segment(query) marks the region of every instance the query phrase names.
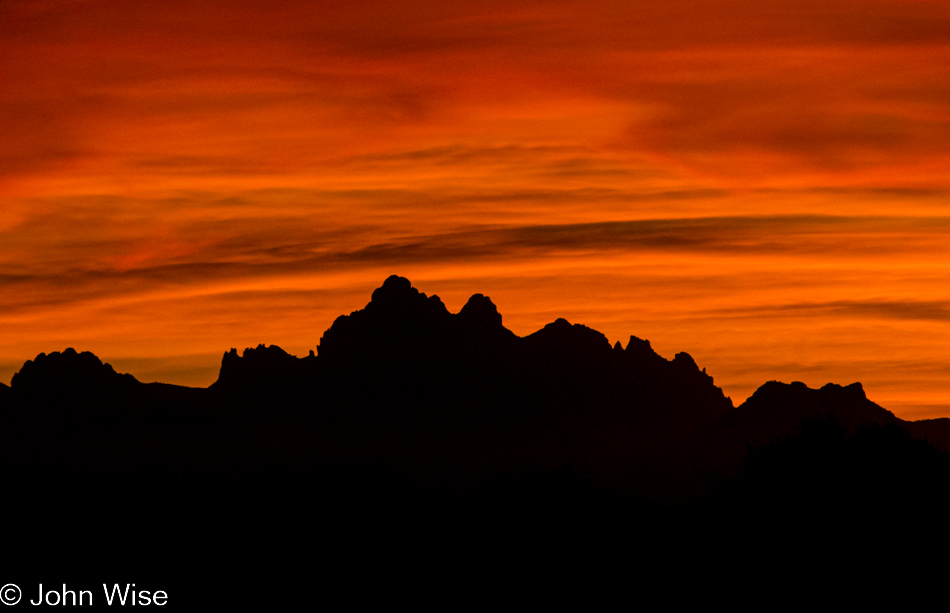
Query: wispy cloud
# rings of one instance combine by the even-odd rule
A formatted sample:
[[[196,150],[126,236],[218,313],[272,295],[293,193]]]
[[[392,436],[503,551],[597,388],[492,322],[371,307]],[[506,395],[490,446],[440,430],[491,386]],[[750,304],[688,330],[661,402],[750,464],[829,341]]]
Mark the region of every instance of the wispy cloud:
[[[721,309],[708,311],[710,315],[727,317],[735,319],[753,317],[794,317],[840,319],[845,318],[862,318],[874,320],[888,319],[930,322],[943,322],[950,321],[950,301],[944,300],[935,301],[917,300],[858,300],[850,301],[839,300],[826,302],[810,302],[775,305],[759,305],[749,308]]]

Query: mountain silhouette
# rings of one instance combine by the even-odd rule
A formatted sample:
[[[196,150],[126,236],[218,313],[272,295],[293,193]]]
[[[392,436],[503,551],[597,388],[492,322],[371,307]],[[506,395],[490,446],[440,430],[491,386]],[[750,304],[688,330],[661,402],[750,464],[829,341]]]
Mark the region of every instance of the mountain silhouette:
[[[869,504],[896,517],[947,511],[946,487],[950,472],[942,449],[950,449],[950,419],[907,423],[868,399],[859,383],[811,389],[801,383],[767,382],[738,408],[686,352],[665,360],[645,340],[631,336],[625,348],[589,327],[558,319],[524,338],[511,333],[490,298],[475,293],[458,313],[451,313],[437,296],[427,296],[402,277],[389,276],[365,307],[336,319],[307,357],[298,358],[271,344],[225,352],[217,380],[206,389],[142,383],[88,353],[71,349],[36,356],[0,388],[0,480],[19,495],[6,518],[27,528],[8,545],[22,557],[37,556],[82,532],[91,551],[118,545],[125,534],[143,534],[186,550],[199,541],[214,549],[219,570],[240,574],[241,551],[273,559],[277,542],[307,543],[348,559],[357,548],[395,547],[407,530],[433,548],[447,533],[459,549],[529,538],[540,553],[554,530],[565,552],[586,542],[593,529],[603,540],[628,542],[657,553],[702,542],[713,548],[727,544],[702,540],[709,534],[753,535],[778,523],[820,516],[830,508],[854,514]],[[824,524],[815,521],[806,537],[822,534]],[[161,567],[168,557],[137,558]],[[273,575],[294,570],[277,563]],[[194,560],[189,572],[204,572]]]
[[[291,471],[374,464],[427,490],[479,488],[497,478],[566,470],[603,487],[666,503],[704,496],[722,480],[737,475],[750,446],[758,447],[797,433],[811,419],[834,419],[852,432],[864,426],[894,424],[939,447],[949,440],[943,422],[908,424],[866,398],[860,384],[811,389],[800,383],[767,382],[737,409],[687,352],[664,360],[647,342],[632,335],[625,348],[592,329],[560,318],[522,339],[503,326],[502,316],[488,297],[475,293],[458,313],[451,313],[437,296],[427,296],[402,277],[389,276],[364,308],[337,318],[308,357],[298,358],[273,345],[225,352],[218,379],[207,390],[138,382],[132,375],[119,374],[91,353],[65,349],[28,360],[0,396],[11,439],[17,427],[41,436],[43,427],[63,428],[83,441],[102,441],[98,455],[122,445],[102,434],[124,428],[144,445],[158,444],[152,432],[174,431],[168,449],[150,458],[125,459],[124,467],[169,461],[197,479],[221,479],[210,467],[228,465],[254,471],[256,464]],[[213,445],[221,455],[211,462],[192,439],[196,432],[218,432]],[[76,450],[72,466],[82,466],[90,460]],[[240,470],[226,477],[241,480]]]
[[[32,404],[51,410],[75,410],[74,405],[89,405],[98,406],[109,405],[128,401],[140,383],[132,375],[116,373],[111,365],[102,363],[95,355],[89,352],[78,353],[71,347],[62,352],[41,353],[33,360],[28,360],[13,377],[11,386],[16,398],[23,403]]]

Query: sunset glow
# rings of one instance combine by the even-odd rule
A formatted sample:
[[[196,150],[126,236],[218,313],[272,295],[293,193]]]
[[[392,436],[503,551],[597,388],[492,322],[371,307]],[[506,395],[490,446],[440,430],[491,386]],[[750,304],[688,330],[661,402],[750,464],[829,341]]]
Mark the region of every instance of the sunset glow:
[[[491,296],[512,332],[526,336],[559,316],[601,330],[613,342],[645,337],[664,358],[688,351],[738,405],[766,380],[863,383],[869,398],[909,420],[950,414],[950,3],[935,0],[795,1],[712,0],[500,2],[281,2],[14,0],[0,5],[0,381],[8,382],[26,359],[68,347],[89,351],[141,380],[207,386],[215,380],[223,351],[266,343],[305,356],[337,316],[361,308],[390,273],[408,277],[420,291],[439,295],[454,313],[476,292]]]

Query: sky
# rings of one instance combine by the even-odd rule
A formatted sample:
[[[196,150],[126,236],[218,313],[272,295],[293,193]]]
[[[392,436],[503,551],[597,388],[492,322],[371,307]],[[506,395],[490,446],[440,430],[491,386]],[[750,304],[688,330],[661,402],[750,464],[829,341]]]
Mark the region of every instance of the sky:
[[[688,351],[738,405],[767,380],[863,384],[869,398],[909,420],[950,415],[950,4],[942,0],[745,0],[353,1],[4,0],[0,12],[0,379],[6,383],[27,358],[68,347],[89,351],[141,380],[205,386],[215,381],[223,352],[266,342],[305,356],[337,316],[362,308],[387,276],[398,273],[457,313],[470,294],[485,293],[496,303],[508,328],[523,337],[559,317],[598,329],[612,342],[645,337],[664,358]]]

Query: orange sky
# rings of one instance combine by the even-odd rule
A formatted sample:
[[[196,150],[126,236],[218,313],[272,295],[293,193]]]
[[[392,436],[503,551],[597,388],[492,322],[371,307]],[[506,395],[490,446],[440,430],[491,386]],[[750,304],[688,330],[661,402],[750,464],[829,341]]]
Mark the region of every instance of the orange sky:
[[[225,349],[268,343],[305,355],[337,315],[361,308],[389,273],[408,276],[422,292],[439,294],[453,312],[475,291],[490,295],[512,330],[524,336],[559,316],[602,330],[613,341],[647,337],[662,356],[688,350],[738,404],[765,380],[863,383],[870,398],[906,418],[950,416],[950,5],[943,1],[720,0],[489,2],[279,2],[12,0],[0,4],[0,376],[6,382],[27,358],[69,346],[90,351],[144,381],[209,385]]]

